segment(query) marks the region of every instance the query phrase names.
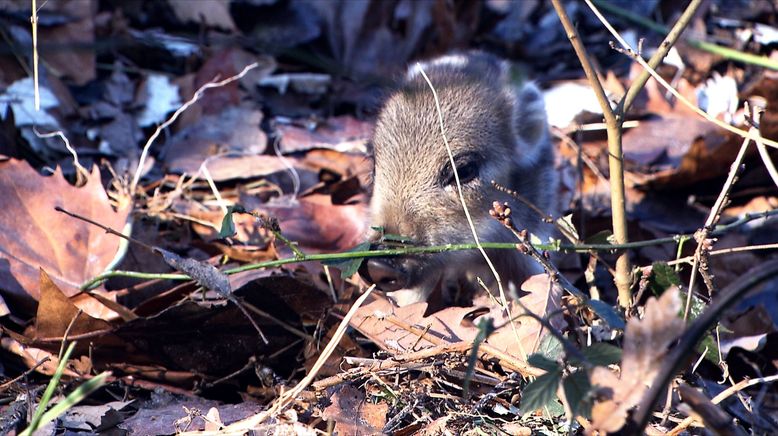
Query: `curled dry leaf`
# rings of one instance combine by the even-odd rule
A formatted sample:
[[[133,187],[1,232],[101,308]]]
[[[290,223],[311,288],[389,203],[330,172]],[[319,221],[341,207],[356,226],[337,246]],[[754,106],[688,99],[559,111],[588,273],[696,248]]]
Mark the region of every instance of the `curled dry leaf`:
[[[106,321],[92,317],[85,313],[81,313],[77,307],[70,300],[56,285],[45,271],[41,269],[40,274],[40,299],[35,324],[35,338],[54,338],[63,336],[67,331],[70,336],[102,330],[110,329],[111,325]]]
[[[43,268],[67,297],[79,293],[78,287],[88,279],[103,271],[117,253],[120,239],[84,221],[68,218],[54,210],[57,206],[96,220],[113,229],[123,229],[130,208],[114,211],[100,180],[100,171],[95,167],[85,186],[78,188],[69,184],[58,168],[50,178],[42,176],[24,161],[10,160],[0,164],[0,292],[13,309],[18,309],[16,316],[33,313],[35,303],[39,298],[39,268]]]
[[[456,342],[474,339],[478,333],[478,317],[488,316],[492,318],[497,329],[487,339],[488,343],[498,349],[521,360],[534,350],[542,333],[540,324],[535,320],[526,316],[519,316],[524,312],[516,302],[511,302],[511,314],[514,318],[515,332],[501,307],[488,298],[477,300],[475,307],[449,307],[424,317],[428,303],[418,303],[402,307],[396,307],[383,296],[375,294],[372,301],[360,308],[352,320],[351,325],[384,349],[408,351],[415,345],[416,349],[424,348],[435,344],[425,339],[419,340],[418,334],[403,327],[409,325],[425,331],[427,335],[441,342]],[[522,285],[522,289],[530,293],[520,298],[521,303],[529,310],[539,316],[543,317],[559,308],[561,289],[556,285],[551,286],[546,275],[537,275],[530,278]]]
[[[365,394],[350,385],[346,384],[334,388],[330,399],[332,403],[323,410],[322,417],[327,420],[335,421],[335,433],[340,434],[380,434],[386,422],[386,417],[388,410],[388,405],[383,402],[375,404],[366,401]]]
[[[586,433],[602,432],[614,432],[620,429],[625,423],[627,411],[638,403],[647,389],[653,381],[667,353],[668,347],[684,329],[684,323],[678,316],[681,305],[678,289],[674,287],[665,291],[659,299],[650,298],[645,307],[645,316],[641,319],[633,318],[628,321],[624,336],[622,361],[620,367],[620,375],[615,375],[610,369],[603,367],[595,367],[592,373],[592,384],[598,385],[601,400],[594,404],[592,410],[592,426]]]

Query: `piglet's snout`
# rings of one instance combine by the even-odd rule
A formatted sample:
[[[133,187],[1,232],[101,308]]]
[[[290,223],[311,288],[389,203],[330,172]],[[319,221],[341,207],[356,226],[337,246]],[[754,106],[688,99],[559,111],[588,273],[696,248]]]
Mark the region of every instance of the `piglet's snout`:
[[[372,258],[366,260],[360,268],[359,273],[362,278],[368,282],[374,284],[383,291],[390,292],[400,290],[408,287],[410,283],[410,273],[400,260],[395,258]]]

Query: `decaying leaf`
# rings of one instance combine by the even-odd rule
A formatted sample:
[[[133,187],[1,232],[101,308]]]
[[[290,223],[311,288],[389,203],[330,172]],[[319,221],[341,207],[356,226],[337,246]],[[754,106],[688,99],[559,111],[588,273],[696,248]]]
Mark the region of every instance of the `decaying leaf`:
[[[474,339],[479,331],[477,326],[478,318],[487,316],[492,318],[497,329],[488,338],[486,342],[501,351],[522,359],[536,348],[542,334],[540,324],[535,320],[526,316],[518,317],[523,311],[515,302],[511,302],[511,313],[514,318],[515,332],[503,309],[486,298],[477,301],[475,307],[449,307],[424,317],[428,303],[418,303],[402,307],[397,307],[382,295],[375,295],[372,300],[361,308],[351,321],[351,325],[376,343],[387,349],[408,351],[414,346],[417,350],[434,344],[424,339],[419,340],[418,333],[401,327],[405,325],[413,326],[444,342],[454,342]],[[557,285],[551,286],[544,275],[532,276],[521,288],[532,291],[521,299],[522,303],[535,314],[543,317],[557,309],[560,299],[561,291]],[[552,319],[552,324],[559,325],[556,320]]]
[[[103,320],[91,317],[85,313],[81,313],[77,307],[69,300],[50,278],[45,271],[40,270],[40,298],[35,326],[35,334],[38,338],[63,336],[67,330],[69,335],[74,335],[96,331],[110,329],[110,324]]]
[[[363,393],[350,385],[346,384],[333,389],[331,396],[331,404],[323,410],[322,417],[327,420],[335,421],[335,431],[339,434],[379,434],[386,423],[386,417],[388,410],[388,405],[383,402],[375,404],[367,401]]]
[[[50,178],[42,176],[24,161],[11,160],[0,164],[0,292],[10,305],[17,304],[22,311],[17,313],[31,312],[40,295],[38,290],[39,268],[44,269],[66,296],[73,296],[79,292],[78,287],[85,281],[103,271],[115,256],[119,245],[119,238],[83,221],[68,218],[53,209],[58,206],[78,214],[99,220],[103,224],[115,229],[123,229],[129,209],[114,211],[100,181],[100,171],[95,167],[85,187],[77,188],[69,184],[58,168]]]
[[[656,375],[667,352],[668,347],[683,330],[684,322],[677,316],[682,304],[677,288],[670,288],[659,299],[651,298],[647,303],[643,319],[632,318],[628,321],[624,337],[622,358],[619,375],[614,374],[610,369],[596,366],[592,372],[592,384],[598,386],[600,400],[595,403],[592,409],[592,427],[588,431],[613,432],[624,426],[627,411],[638,403]]]

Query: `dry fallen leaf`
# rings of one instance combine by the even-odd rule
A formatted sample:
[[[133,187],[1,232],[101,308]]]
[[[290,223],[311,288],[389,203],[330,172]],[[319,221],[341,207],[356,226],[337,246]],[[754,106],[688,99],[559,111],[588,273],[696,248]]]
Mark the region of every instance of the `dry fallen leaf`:
[[[44,269],[66,296],[73,296],[79,292],[78,286],[103,271],[115,256],[119,246],[120,239],[88,223],[67,217],[53,209],[57,206],[96,220],[109,227],[121,230],[125,223],[129,209],[114,211],[101,184],[99,170],[95,167],[86,185],[80,188],[70,185],[64,178],[59,168],[49,177],[42,176],[24,161],[11,160],[0,163],[0,292],[18,316],[34,311],[34,304],[39,298],[39,268]]]
[[[200,0],[196,1],[186,0],[168,0],[169,5],[178,19],[185,23],[203,24],[210,27],[216,27],[228,31],[234,31],[237,29],[229,10],[230,4],[226,2],[215,0]]]
[[[374,294],[372,301],[360,308],[352,320],[351,325],[381,347],[395,351],[409,351],[415,344],[416,350],[436,344],[424,339],[420,340],[417,334],[402,327],[402,325],[410,325],[426,331],[427,335],[449,343],[474,339],[478,333],[478,317],[491,316],[497,329],[487,339],[488,343],[498,349],[517,358],[522,359],[534,350],[541,335],[540,323],[529,317],[518,317],[523,311],[515,302],[511,302],[511,314],[514,318],[515,332],[502,308],[485,297],[477,300],[474,307],[449,307],[424,317],[428,303],[418,303],[398,308],[385,297],[379,294]],[[530,293],[521,298],[521,302],[531,311],[542,317],[559,308],[561,290],[557,285],[550,287],[546,275],[536,275],[527,280],[521,288]],[[557,323],[558,317],[551,322]],[[519,346],[517,337],[521,338]]]
[[[35,324],[35,338],[54,338],[63,336],[67,330],[69,336],[109,329],[111,325],[103,320],[95,318],[81,312],[63,293],[50,278],[42,268],[40,274],[40,299]]]
[[[619,375],[614,374],[610,369],[603,367],[595,367],[592,373],[592,384],[598,386],[601,400],[594,403],[592,410],[592,425],[587,434],[598,431],[602,433],[618,431],[625,423],[627,411],[639,402],[660,368],[669,346],[683,330],[685,323],[677,316],[681,306],[678,288],[669,288],[659,299],[651,298],[646,302],[644,319],[633,318],[628,321],[624,336],[622,361]]]
[[[365,394],[348,384],[344,384],[334,388],[330,398],[331,404],[325,408],[322,414],[322,418],[329,421],[335,421],[335,433],[345,435],[368,434],[380,434],[386,422],[386,417],[388,410],[388,405],[383,402],[375,404],[366,401]]]

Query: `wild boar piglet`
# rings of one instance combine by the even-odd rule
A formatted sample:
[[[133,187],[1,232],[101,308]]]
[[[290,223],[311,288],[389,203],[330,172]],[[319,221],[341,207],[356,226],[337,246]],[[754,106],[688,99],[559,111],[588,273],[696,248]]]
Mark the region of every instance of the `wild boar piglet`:
[[[540,91],[532,83],[516,88],[511,82],[508,62],[482,52],[448,55],[410,66],[402,85],[387,98],[378,117],[372,142],[374,167],[370,225],[384,231],[371,230],[370,239],[379,245],[383,234],[403,235],[417,245],[435,245],[473,242],[473,237],[460,201],[454,175],[444,143],[433,94],[421,73],[422,68],[437,91],[444,121],[445,133],[451,147],[465,201],[481,241],[500,242],[516,241],[515,236],[488,214],[493,201],[509,202],[516,226],[545,239],[552,229],[534,212],[514,198],[494,188],[491,181],[517,192],[546,213],[554,213],[557,183],[544,103]],[[474,250],[411,256],[374,258],[365,261],[361,270],[363,277],[391,295],[401,305],[426,300],[433,291],[441,290],[444,301],[465,290],[471,292],[478,287],[476,276],[493,286],[493,278],[481,254]],[[515,290],[528,276],[542,271],[531,258],[515,250],[486,250],[507,288]]]

